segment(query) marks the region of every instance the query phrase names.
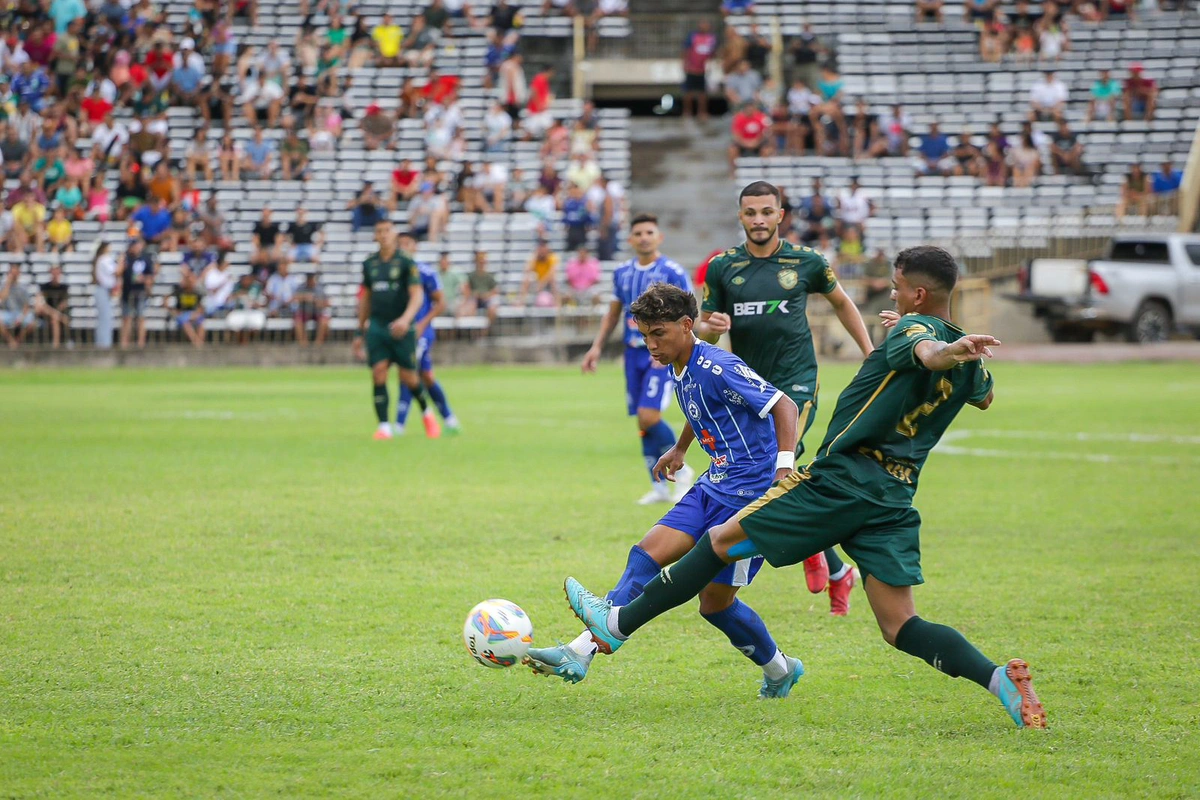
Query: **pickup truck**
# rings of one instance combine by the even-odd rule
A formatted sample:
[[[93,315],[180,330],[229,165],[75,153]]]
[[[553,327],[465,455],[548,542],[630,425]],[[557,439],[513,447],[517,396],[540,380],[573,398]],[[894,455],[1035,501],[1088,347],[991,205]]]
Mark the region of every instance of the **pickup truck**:
[[[1020,292],[1014,299],[1032,304],[1035,316],[1042,319],[1055,342],[1091,342],[1097,332],[1123,336],[1131,342],[1163,342],[1181,327],[1200,332],[1200,234],[1147,234],[1114,236],[1104,257],[1091,260],[1069,259],[1033,259],[1020,273]]]

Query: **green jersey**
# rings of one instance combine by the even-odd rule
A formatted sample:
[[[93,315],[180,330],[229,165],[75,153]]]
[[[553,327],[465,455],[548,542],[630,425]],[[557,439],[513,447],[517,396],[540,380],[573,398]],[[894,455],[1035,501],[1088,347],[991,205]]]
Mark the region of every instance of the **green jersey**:
[[[710,261],[704,287],[703,311],[727,313],[731,318],[731,350],[768,381],[792,397],[814,398],[817,384],[817,363],[806,313],[808,294],[816,293],[828,294],[837,288],[836,276],[823,255],[818,251],[784,241],[770,258],[756,258],[749,253],[744,244],[721,253]]]
[[[379,252],[368,257],[363,263],[362,286],[370,291],[370,320],[385,327],[404,314],[409,303],[411,287],[421,286],[419,271],[414,261],[397,250],[390,259],[384,260]]]
[[[825,438],[809,468],[831,479],[853,494],[882,506],[903,507],[911,505],[921,469],[927,457],[963,406],[984,400],[993,388],[993,378],[981,362],[966,362],[946,371],[930,372],[916,356],[915,347],[921,341],[953,342],[964,334],[958,327],[938,317],[913,314],[903,316],[881,347],[868,356],[856,376],[839,397]]]

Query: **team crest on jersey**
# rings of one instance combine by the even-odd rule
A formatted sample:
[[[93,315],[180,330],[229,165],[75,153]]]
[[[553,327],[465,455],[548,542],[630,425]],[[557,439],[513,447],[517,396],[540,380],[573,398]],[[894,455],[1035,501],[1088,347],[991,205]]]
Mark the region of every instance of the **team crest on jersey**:
[[[747,404],[744,398],[734,390],[727,388],[723,390],[723,395],[730,404],[745,406]]]
[[[398,280],[400,276],[400,267],[392,267],[390,272],[390,276],[392,280]]]
[[[734,285],[741,285],[745,283],[745,278],[746,277],[739,275],[732,278],[730,282]]]
[[[744,364],[739,364],[734,367],[735,372],[749,382],[757,385],[760,392],[765,391],[768,383],[752,369],[748,366]]]
[[[687,415],[694,420],[699,420],[701,417],[700,407],[693,401],[690,401],[687,406]]]
[[[778,274],[778,281],[781,287],[786,290],[794,289],[797,286],[799,278],[797,271],[791,268],[782,270]]]

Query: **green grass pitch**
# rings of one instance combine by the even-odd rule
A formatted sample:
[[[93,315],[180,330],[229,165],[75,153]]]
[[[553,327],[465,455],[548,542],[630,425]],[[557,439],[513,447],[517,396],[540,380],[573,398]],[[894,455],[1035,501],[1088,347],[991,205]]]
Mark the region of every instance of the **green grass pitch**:
[[[991,696],[965,679],[951,680],[881,641],[860,590],[848,619],[829,618],[826,597],[807,594],[800,568],[765,572],[742,596],[759,611],[785,650],[804,659],[808,672],[788,700],[768,704],[754,698],[760,673],[688,606],[668,614],[578,685],[475,665],[460,643],[463,618],[474,602],[499,595],[530,613],[539,644],[579,632],[560,591],[567,573],[603,590],[619,576],[628,549],[661,513],[634,505],[646,481],[631,421],[624,417],[619,364],[586,378],[575,369],[445,369],[441,379],[467,429],[463,438],[426,441],[415,423],[404,438],[377,443],[366,369],[0,372],[3,487],[0,491],[0,797],[144,796],[531,797],[1186,797],[1200,795],[1200,533],[1200,373],[1194,365],[1024,366],[996,362],[997,402],[988,413],[965,409],[944,452],[930,457],[919,496],[926,586],[916,592],[921,615],[959,628],[992,659],[1027,658],[1051,722],[1048,732],[1019,731]],[[851,367],[824,368],[822,412],[807,441],[814,449]]]

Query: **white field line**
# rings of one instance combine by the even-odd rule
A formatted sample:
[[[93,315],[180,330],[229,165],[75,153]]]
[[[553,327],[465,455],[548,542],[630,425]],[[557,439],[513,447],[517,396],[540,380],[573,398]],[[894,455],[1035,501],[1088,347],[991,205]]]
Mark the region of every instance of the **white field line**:
[[[1031,440],[1046,440],[1092,442],[1160,443],[1192,445],[1200,443],[1200,436],[1178,436],[1130,432],[1116,433],[1024,431],[1016,430],[986,429],[965,431],[956,431],[957,434],[996,438]]]
[[[974,436],[985,437],[995,435],[1001,438],[1024,439],[1058,438],[1076,441],[1168,442],[1186,444],[1200,442],[1200,437],[1174,437],[1134,434],[1075,434],[1047,435],[1040,432],[1000,431],[956,431],[946,433],[933,452],[949,455],[989,458],[1007,458],[1027,460],[1059,460],[1082,461],[1094,463],[1112,463],[1124,461],[1134,461],[1162,465],[1200,464],[1200,456],[1185,456],[1181,457],[1149,455],[1121,455],[1101,453],[1088,453],[1054,450],[1009,450],[966,447],[955,444]]]

